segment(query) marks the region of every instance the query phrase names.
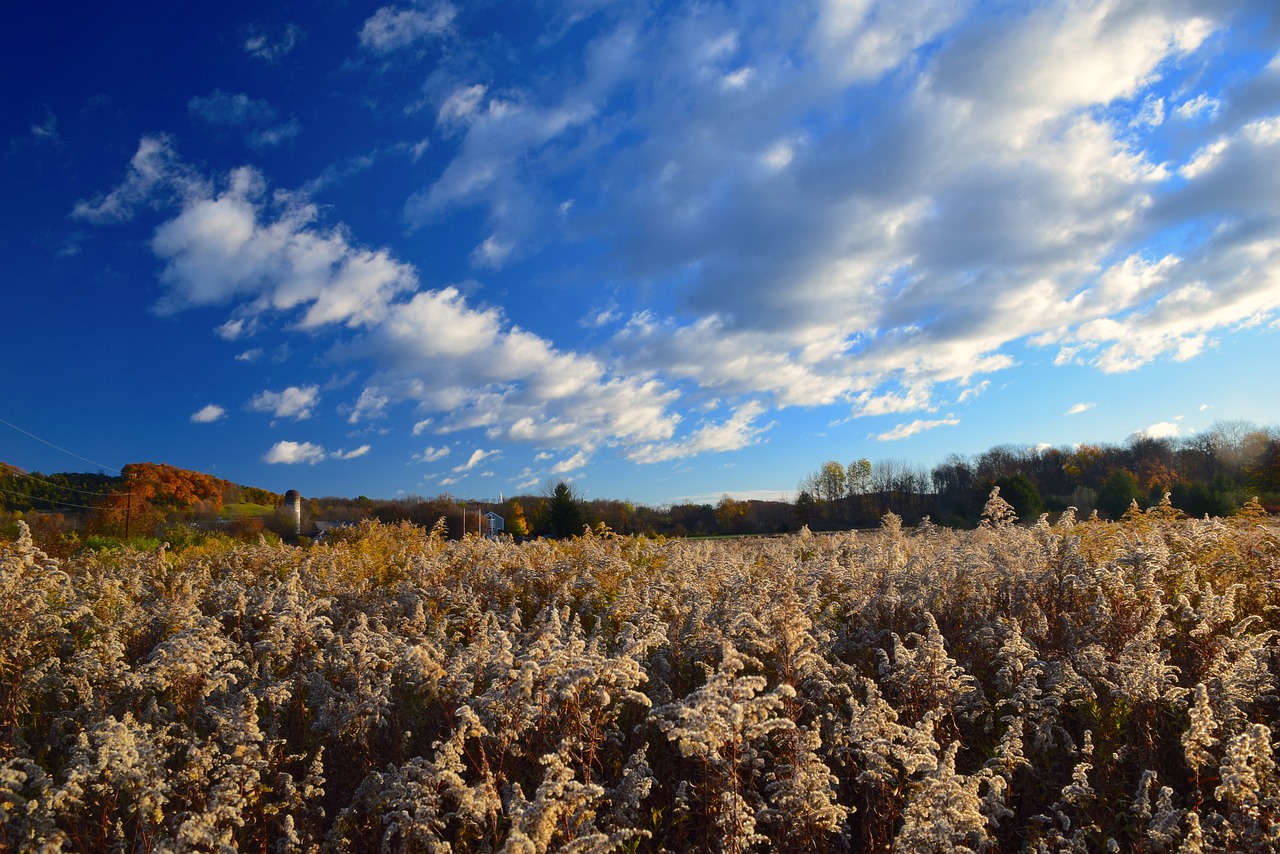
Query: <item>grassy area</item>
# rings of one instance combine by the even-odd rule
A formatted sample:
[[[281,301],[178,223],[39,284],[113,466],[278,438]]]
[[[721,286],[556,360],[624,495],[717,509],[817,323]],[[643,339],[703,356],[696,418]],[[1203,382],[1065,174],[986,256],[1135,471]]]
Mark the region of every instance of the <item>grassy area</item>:
[[[271,506],[245,503],[224,505],[220,513],[221,517],[229,519],[247,517],[269,517],[275,513],[276,508]]]

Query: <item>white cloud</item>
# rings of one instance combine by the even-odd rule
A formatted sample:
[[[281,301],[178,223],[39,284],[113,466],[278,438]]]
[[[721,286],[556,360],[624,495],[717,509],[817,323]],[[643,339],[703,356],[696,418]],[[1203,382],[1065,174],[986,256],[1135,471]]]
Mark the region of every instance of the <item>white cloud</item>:
[[[595,357],[557,351],[548,341],[509,324],[497,309],[472,307],[456,287],[416,292],[409,300],[396,299],[418,285],[416,271],[387,253],[353,246],[344,227],[321,228],[319,208],[304,197],[279,192],[268,200],[264,178],[250,167],[233,170],[219,192],[193,175],[171,150],[167,140],[144,140],[125,183],[102,201],[83,204],[93,218],[119,218],[154,200],[149,196],[171,186],[184,189],[178,214],[157,228],[151,249],[166,263],[160,277],[166,289],[156,308],[163,314],[198,306],[234,304],[234,318],[221,327],[222,334],[237,337],[275,313],[285,313],[304,331],[337,325],[368,329],[368,335],[339,344],[334,356],[374,357],[382,367],[377,379],[348,410],[351,424],[382,416],[391,404],[407,400],[449,415],[439,430],[483,428],[494,437],[563,445],[666,440],[679,420],[668,410],[677,394],[648,376],[615,375]],[[311,407],[289,408],[298,396],[277,392],[255,398],[255,407],[288,418]]]
[[[363,389],[348,418],[348,423],[356,424],[362,421],[378,419],[385,416],[387,407],[392,403],[392,399],[380,389],[373,387]],[[417,423],[414,428],[414,436],[419,433]]]
[[[499,455],[499,450],[487,450],[477,449],[471,455],[466,462],[452,469],[455,473],[459,473],[472,470],[483,461]]]
[[[246,142],[252,147],[258,150],[276,148],[296,138],[301,132],[301,127],[296,119],[291,119],[286,122],[259,129],[247,135]]]
[[[909,3],[876,4],[859,0],[830,0],[820,4],[820,12],[813,29],[812,48],[824,61],[824,69],[847,85],[874,80],[909,58],[912,51],[951,26],[956,19],[959,6],[946,0],[925,0]]]
[[[1220,101],[1202,92],[1192,99],[1185,101],[1174,110],[1174,115],[1183,120],[1191,120],[1204,116],[1210,119],[1215,117],[1220,107]]]
[[[1065,414],[1068,415],[1072,415],[1081,414],[1095,407],[1097,404],[1093,402],[1081,402],[1075,404],[1068,409]]]
[[[743,67],[725,75],[721,79],[721,85],[727,90],[739,90],[747,87],[755,75],[755,69],[750,67]]]
[[[437,124],[445,126],[450,126],[468,122],[477,116],[482,102],[488,88],[481,84],[475,84],[465,88],[460,88],[453,92],[444,102],[439,109],[437,115]]]
[[[1138,437],[1153,439],[1177,437],[1180,433],[1181,428],[1176,419],[1173,421],[1166,421],[1153,424],[1141,430],[1137,431],[1134,435]]]
[[[433,423],[433,419],[427,418],[416,422],[413,426],[411,432],[413,436],[417,436],[426,431]]]
[[[582,322],[584,326],[591,328],[600,328],[611,324],[620,319],[621,314],[615,303],[608,306],[592,311]]]
[[[495,235],[490,235],[474,250],[471,256],[472,262],[478,266],[494,268],[500,268],[511,253],[514,247],[512,243],[502,241]]]
[[[244,319],[233,319],[227,321],[219,326],[215,330],[219,337],[229,341],[237,340],[246,333],[247,324]]]
[[[591,458],[590,454],[584,451],[581,451],[553,465],[549,472],[553,475],[563,474],[580,469],[587,465]]]
[[[931,408],[931,386],[922,382],[900,391],[891,391],[876,395],[869,391],[861,393],[855,400],[854,414],[859,417],[876,416],[917,411]]]
[[[314,408],[319,403],[319,387],[315,385],[301,387],[289,387],[279,392],[263,391],[254,396],[248,404],[250,410],[258,412],[269,412],[276,418],[291,418],[297,420],[305,420],[310,418]]]
[[[742,405],[733,411],[729,418],[720,423],[705,424],[684,438],[673,442],[644,445],[627,452],[628,458],[641,463],[656,463],[693,456],[703,453],[732,451],[756,443],[761,435],[772,427],[774,422],[758,427],[755,423],[766,411],[762,404],[753,401]]]
[[[173,177],[186,172],[169,150],[163,157],[152,152],[145,160],[152,165],[146,171],[134,169],[125,184],[99,203],[88,205],[86,216],[102,218],[105,211],[127,207],[116,195],[138,196],[141,191],[130,189],[135,183],[153,186],[181,181],[192,188],[179,214],[159,227],[150,245],[166,264],[160,276],[167,289],[156,308],[163,313],[243,299],[237,320],[247,320],[271,310],[300,312],[297,325],[305,330],[336,323],[354,327],[373,323],[384,317],[389,300],[418,283],[413,268],[393,260],[387,251],[363,249],[350,244],[344,229],[317,226],[320,210],[308,200],[279,193],[268,203],[263,176],[246,166],[232,171],[223,190],[215,195],[207,185]],[[143,149],[153,147],[145,139]]]
[[[1165,118],[1165,103],[1163,98],[1148,96],[1143,102],[1142,107],[1130,122],[1131,126],[1138,127],[1155,127],[1163,123]]]
[[[440,3],[431,10],[403,9],[391,6],[382,7],[363,23],[359,36],[361,46],[378,53],[388,53],[405,48],[425,37],[439,35],[447,31],[456,15],[455,7],[447,3]]]
[[[902,423],[888,431],[870,436],[879,441],[894,441],[906,438],[924,431],[935,429],[944,426],[955,426],[960,423],[959,419],[948,416],[947,418],[932,420],[917,419],[909,423]]]
[[[208,404],[190,416],[190,421],[194,423],[212,423],[222,419],[226,416],[226,412],[224,408],[215,404]]]
[[[451,452],[449,447],[445,446],[438,447],[428,446],[423,452],[413,455],[412,459],[419,462],[428,463],[438,461],[448,456]]]
[[[350,451],[339,450],[331,453],[329,457],[340,460],[349,460],[364,456],[371,450],[371,446],[367,444],[358,447]]]
[[[302,34],[301,28],[293,24],[288,24],[274,41],[268,35],[263,33],[255,26],[250,28],[249,34],[243,44],[244,51],[252,56],[274,64],[293,51],[299,41]]]
[[[512,269],[536,253],[601,251],[593,285],[635,302],[589,314],[597,329],[635,313],[607,339],[593,332],[589,351],[541,318],[522,329],[525,294],[499,309],[505,277],[494,272],[484,284],[422,287],[416,270],[386,251],[362,247],[303,193],[270,192],[260,172],[242,168],[213,184],[192,173],[163,138],[145,139],[125,180],[111,194],[77,204],[76,215],[94,221],[126,219],[148,206],[178,205],[151,243],[163,265],[161,311],[228,305],[237,336],[265,332],[273,318],[337,338],[330,355],[371,363],[360,399],[341,410],[354,422],[385,416],[405,402],[438,433],[477,430],[486,442],[518,441],[555,450],[554,461],[613,447],[640,460],[668,459],[759,441],[763,413],[794,406],[841,405],[853,416],[901,415],[907,423],[880,435],[897,438],[951,421],[909,419],[937,409],[934,390],[959,388],[957,403],[969,401],[1019,361],[1087,365],[1104,372],[1136,370],[1154,360],[1193,359],[1234,329],[1273,321],[1280,306],[1278,135],[1274,104],[1244,84],[1201,91],[1232,22],[1230,4],[1057,2],[990,10],[943,1],[905,4],[830,0],[798,20],[788,8],[758,7],[748,32],[731,10],[655,16],[601,13],[579,31],[587,48],[530,85],[499,63],[474,65],[477,46],[450,32],[457,58],[445,58],[421,91],[441,129],[428,180],[404,205],[408,226],[421,229],[459,208],[475,209],[459,245],[479,267]],[[449,28],[430,8],[406,5],[380,8],[361,29],[362,46],[374,54],[409,48]],[[733,401],[738,411],[720,423],[703,422],[699,406],[712,398]],[[558,34],[547,31],[535,57],[511,45],[514,61],[543,60]],[[570,217],[556,213],[563,199],[578,199]],[[567,281],[577,274],[570,259],[556,269]],[[597,289],[574,310],[600,303]]]
[[[791,163],[796,154],[795,145],[790,141],[781,141],[772,145],[763,156],[764,163],[773,170],[777,171],[783,169]]]
[[[269,464],[292,464],[305,463],[313,465],[325,459],[326,455],[323,447],[307,442],[300,443],[291,441],[282,441],[277,443],[262,457],[263,461]]]
[[[973,399],[981,395],[987,391],[991,384],[989,380],[984,380],[973,386],[964,389],[959,396],[957,400],[958,403],[963,403]]]
[[[198,197],[209,191],[207,184],[177,157],[167,136],[142,137],[137,151],[132,158],[124,180],[109,193],[91,201],[81,200],[75,204],[72,216],[98,223],[105,223],[131,220],[140,207],[157,207],[170,201],[175,197]]]

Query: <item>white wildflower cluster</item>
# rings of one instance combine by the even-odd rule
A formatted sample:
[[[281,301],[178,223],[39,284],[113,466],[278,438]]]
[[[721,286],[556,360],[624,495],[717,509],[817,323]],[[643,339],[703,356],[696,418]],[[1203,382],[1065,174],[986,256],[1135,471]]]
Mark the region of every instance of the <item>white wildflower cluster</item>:
[[[60,563],[39,552],[25,527],[0,547],[0,851],[550,852],[683,851],[1270,851],[1280,848],[1280,774],[1273,749],[1280,713],[1280,534],[1255,507],[1238,520],[1185,520],[1165,504],[1115,523],[1064,516],[1024,526],[996,493],[978,530],[963,533],[925,524],[911,531],[890,514],[879,531],[711,542],[616,537],[602,529],[567,542],[446,541],[439,530],[365,524],[333,542],[302,548],[222,544],[174,551],[83,553]]]

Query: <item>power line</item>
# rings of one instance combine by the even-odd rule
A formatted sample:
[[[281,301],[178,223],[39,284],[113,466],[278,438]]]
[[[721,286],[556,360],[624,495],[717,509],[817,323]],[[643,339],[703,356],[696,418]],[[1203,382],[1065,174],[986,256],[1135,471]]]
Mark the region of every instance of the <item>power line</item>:
[[[46,504],[57,505],[64,507],[82,509],[94,511],[100,510],[103,508],[84,505],[75,504],[52,499],[37,497],[0,488],[0,493],[3,493],[25,499],[35,505],[42,502]]]
[[[0,424],[4,424],[9,427],[66,454],[99,467],[122,474],[120,470],[95,461],[79,455],[67,450],[44,439],[1,418],[0,419]]]
[[[71,492],[94,497],[104,497],[117,496],[129,494],[128,492],[110,492],[88,491],[64,485],[26,473],[10,465],[0,463],[0,475],[14,475],[43,483],[61,491]]]

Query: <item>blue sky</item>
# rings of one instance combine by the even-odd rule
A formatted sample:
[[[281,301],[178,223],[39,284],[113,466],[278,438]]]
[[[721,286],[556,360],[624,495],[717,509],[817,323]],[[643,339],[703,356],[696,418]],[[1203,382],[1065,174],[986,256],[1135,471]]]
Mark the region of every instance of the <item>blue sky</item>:
[[[1280,8],[1271,0],[1056,2],[875,2],[608,3],[595,1],[315,3],[26,4],[2,34],[0,260],[8,370],[0,394],[0,460],[43,471],[115,469],[131,461],[166,461],[246,484],[313,495],[513,495],[565,477],[587,496],[654,502],[732,495],[781,496],[826,459],[889,458],[925,464],[1003,443],[1123,442],[1135,432],[1184,437],[1226,418],[1276,424],[1275,366],[1280,346]]]

